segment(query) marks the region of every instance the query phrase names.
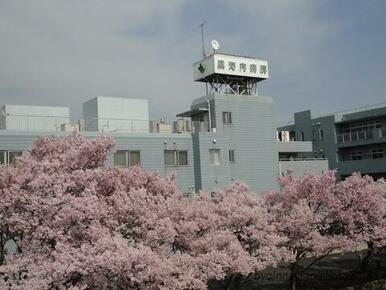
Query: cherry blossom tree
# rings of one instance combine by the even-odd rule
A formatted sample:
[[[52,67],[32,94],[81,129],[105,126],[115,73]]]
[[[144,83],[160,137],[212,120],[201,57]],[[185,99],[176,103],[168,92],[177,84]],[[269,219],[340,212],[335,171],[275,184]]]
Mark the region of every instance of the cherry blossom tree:
[[[341,232],[359,245],[363,244],[367,245],[367,249],[364,255],[359,255],[360,261],[360,271],[366,271],[372,257],[377,254],[386,247],[386,183],[382,178],[375,182],[371,176],[361,176],[358,172],[338,183],[336,197],[337,201],[334,208],[334,216]]]
[[[9,167],[4,166],[0,166],[0,192],[2,193],[1,197],[0,208],[0,267],[5,262],[6,248],[6,243],[14,239],[15,238],[10,231],[8,225],[5,221],[6,218],[8,218],[7,213],[10,213],[9,209],[10,201],[12,198],[8,189],[10,185],[13,182],[14,178],[11,171],[10,171]]]
[[[105,165],[107,156],[114,144],[110,137],[100,137],[92,141],[78,135],[70,135],[62,138],[55,137],[41,138],[17,161],[16,165],[1,169],[1,180],[0,193],[2,200],[0,219],[2,239],[14,239],[18,250],[14,253],[4,253],[4,242],[2,242],[1,289],[175,289],[207,289],[205,276],[201,273],[194,258],[190,255],[171,251],[176,233],[174,223],[170,216],[173,206],[183,201],[182,194],[177,191],[172,178],[161,179],[157,173],[145,172],[138,168],[128,169],[110,168]]]
[[[279,179],[281,190],[277,192],[266,192],[262,198],[268,210],[274,217],[276,226],[279,234],[287,238],[286,247],[292,255],[290,262],[290,289],[296,289],[297,276],[321,259],[335,250],[338,250],[342,252],[351,250],[353,246],[352,240],[339,230],[331,208],[336,208],[337,200],[336,194],[337,190],[336,180],[334,171],[329,171],[320,176],[310,173],[305,174],[299,177],[294,177],[290,174]],[[301,270],[299,264],[306,259],[311,262]]]
[[[210,193],[202,192],[192,199],[187,199],[177,190],[173,174],[163,179],[157,173],[143,171],[140,167],[124,168],[106,166],[106,160],[114,145],[110,137],[102,136],[92,140],[76,134],[62,137],[42,137],[11,166],[0,166],[0,289],[65,290],[114,289],[163,290],[169,289],[186,290],[208,289],[208,282],[217,282],[225,289],[239,290],[242,280],[248,275],[285,262],[290,263],[292,274],[291,289],[295,289],[296,275],[336,249],[344,253],[365,241],[369,246],[368,258],[385,246],[386,186],[383,180],[375,182],[370,178],[356,175],[338,183],[333,172],[327,172],[321,176],[309,174],[296,178],[289,175],[279,179],[281,191],[265,193],[262,197],[250,192],[241,182]],[[7,251],[6,244],[14,243],[14,252]],[[311,262],[303,268],[298,265],[307,258]]]
[[[202,192],[191,201],[192,206],[184,208],[189,210],[179,217],[180,222],[177,227],[177,238],[175,242],[174,249],[198,258],[208,275],[208,280],[217,280],[224,289],[239,289],[243,277],[264,269],[269,266],[275,266],[284,259],[284,249],[280,246],[285,243],[285,238],[279,236],[276,232],[276,228],[271,222],[271,216],[261,204],[259,199],[255,193],[251,193],[246,186],[240,183],[236,183],[224,189],[209,193]]]

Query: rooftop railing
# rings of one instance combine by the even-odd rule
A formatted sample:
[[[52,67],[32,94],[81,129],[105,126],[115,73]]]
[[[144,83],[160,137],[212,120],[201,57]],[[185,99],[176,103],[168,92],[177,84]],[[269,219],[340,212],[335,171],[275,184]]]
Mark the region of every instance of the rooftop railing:
[[[8,115],[0,115],[0,130],[33,131],[71,132],[95,132],[118,133],[180,133],[203,132],[209,132],[209,122],[193,121],[189,119],[179,119],[175,121],[157,120],[124,119],[120,118],[103,118],[87,117],[78,119],[67,116],[48,116],[20,115],[6,114]]]

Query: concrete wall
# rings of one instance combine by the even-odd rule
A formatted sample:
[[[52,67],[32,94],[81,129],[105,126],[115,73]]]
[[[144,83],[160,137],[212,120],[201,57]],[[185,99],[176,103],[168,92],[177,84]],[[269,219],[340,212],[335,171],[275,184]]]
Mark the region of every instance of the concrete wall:
[[[288,152],[293,153],[308,152],[312,152],[312,142],[308,141],[301,142],[297,141],[293,141],[291,142],[278,142],[278,147],[279,153],[286,153]]]

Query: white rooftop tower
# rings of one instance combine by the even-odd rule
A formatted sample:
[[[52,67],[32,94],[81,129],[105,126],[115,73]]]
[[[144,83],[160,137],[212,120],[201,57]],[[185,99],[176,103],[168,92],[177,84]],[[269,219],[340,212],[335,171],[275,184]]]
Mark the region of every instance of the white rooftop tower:
[[[194,81],[205,82],[209,84],[211,92],[216,92],[226,94],[256,95],[256,83],[269,78],[268,68],[268,62],[264,60],[260,60],[255,58],[228,54],[221,53],[217,53],[214,47],[214,53],[208,56],[204,57],[201,61],[194,63],[193,67],[194,71]],[[217,41],[214,46],[219,47]]]

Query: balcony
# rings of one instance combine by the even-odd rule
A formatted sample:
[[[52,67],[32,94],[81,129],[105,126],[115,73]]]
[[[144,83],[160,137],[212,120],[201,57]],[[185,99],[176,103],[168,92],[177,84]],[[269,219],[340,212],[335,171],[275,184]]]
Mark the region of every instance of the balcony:
[[[382,127],[383,128],[375,128],[367,130],[353,132],[347,133],[337,134],[337,140],[336,140],[338,145],[363,145],[375,142],[379,142],[386,141],[386,128]]]

